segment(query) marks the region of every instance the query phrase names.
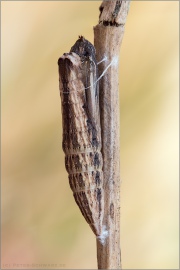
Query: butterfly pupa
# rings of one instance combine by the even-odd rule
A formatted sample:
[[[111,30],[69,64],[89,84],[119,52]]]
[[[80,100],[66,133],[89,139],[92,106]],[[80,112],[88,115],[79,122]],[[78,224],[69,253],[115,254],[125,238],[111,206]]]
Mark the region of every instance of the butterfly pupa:
[[[95,234],[97,236],[101,235],[102,226],[104,197],[103,190],[103,174],[102,169],[103,163],[101,151],[101,132],[100,123],[99,100],[99,96],[97,79],[98,73],[94,46],[88,41],[82,37],[79,38],[71,49],[70,53],[66,53],[58,59],[59,73],[59,85],[61,101],[62,120],[63,132],[63,138],[62,147],[65,154],[65,166],[69,176],[69,183],[73,192],[74,198],[81,211],[82,214]]]

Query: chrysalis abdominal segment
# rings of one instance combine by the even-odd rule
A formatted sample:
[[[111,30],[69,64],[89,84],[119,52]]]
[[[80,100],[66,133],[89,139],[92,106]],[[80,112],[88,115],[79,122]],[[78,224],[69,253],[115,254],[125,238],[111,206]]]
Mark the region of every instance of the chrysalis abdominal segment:
[[[92,44],[82,37],[80,37],[71,49],[70,53],[66,53],[58,60],[59,70],[59,82],[62,110],[63,138],[63,150],[65,154],[65,163],[66,169],[69,175],[69,183],[74,195],[75,200],[79,207],[83,215],[95,234],[97,236],[101,235],[102,225],[104,196],[102,187],[103,179],[102,165],[103,165],[101,150],[101,135],[99,109],[99,101],[98,84],[94,84],[97,80],[97,65],[95,57],[95,50]]]

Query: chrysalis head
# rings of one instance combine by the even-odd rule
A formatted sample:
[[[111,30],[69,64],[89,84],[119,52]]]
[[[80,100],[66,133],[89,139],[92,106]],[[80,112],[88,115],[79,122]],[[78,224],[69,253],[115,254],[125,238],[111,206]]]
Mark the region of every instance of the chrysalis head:
[[[95,61],[95,49],[93,45],[87,40],[82,36],[79,36],[79,38],[76,42],[71,48],[70,52],[73,52],[77,54],[81,57],[87,57],[91,56],[94,61]]]

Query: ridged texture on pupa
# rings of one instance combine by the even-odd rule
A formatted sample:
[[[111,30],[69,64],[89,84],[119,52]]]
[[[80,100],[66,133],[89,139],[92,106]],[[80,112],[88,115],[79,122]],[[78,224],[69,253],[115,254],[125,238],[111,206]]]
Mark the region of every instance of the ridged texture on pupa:
[[[102,187],[103,177],[102,166],[103,164],[101,150],[101,135],[99,109],[99,97],[97,81],[97,66],[95,58],[95,50],[92,44],[82,37],[79,38],[79,39],[71,49],[70,53],[66,53],[58,60],[59,70],[59,82],[62,110],[63,136],[63,150],[65,154],[65,163],[66,169],[69,175],[69,181],[75,200],[79,207],[84,217],[92,229],[97,236],[101,235],[103,212],[103,192]]]

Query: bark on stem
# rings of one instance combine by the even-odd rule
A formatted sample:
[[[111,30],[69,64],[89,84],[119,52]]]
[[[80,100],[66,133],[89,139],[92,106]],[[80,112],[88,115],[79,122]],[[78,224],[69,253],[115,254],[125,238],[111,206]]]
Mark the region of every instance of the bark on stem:
[[[104,1],[100,7],[100,12],[101,12],[98,25],[94,27],[94,43],[96,50],[96,57],[98,62],[105,58],[106,60],[99,64],[98,68],[100,76],[106,69],[105,75],[101,79],[99,83],[101,124],[102,136],[103,171],[104,175],[104,214],[103,225],[105,225],[108,232],[108,236],[104,244],[104,246],[97,238],[97,251],[98,269],[121,269],[120,242],[120,163],[119,112],[119,80],[118,75],[119,71],[118,67],[120,47],[123,37],[125,23],[129,8],[130,1],[119,1]],[[110,65],[107,70],[108,65]]]

